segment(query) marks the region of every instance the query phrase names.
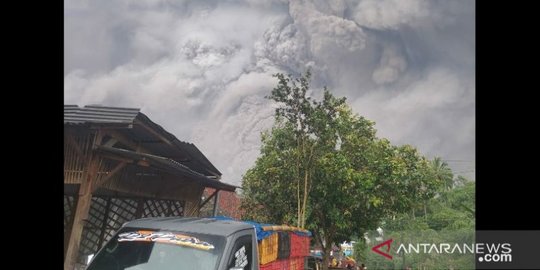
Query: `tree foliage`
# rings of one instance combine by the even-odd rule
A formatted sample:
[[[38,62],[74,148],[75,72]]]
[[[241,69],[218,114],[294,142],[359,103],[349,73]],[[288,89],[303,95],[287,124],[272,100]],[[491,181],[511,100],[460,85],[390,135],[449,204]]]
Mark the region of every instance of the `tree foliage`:
[[[321,245],[326,257],[332,243],[349,239],[373,228],[385,217],[409,211],[416,201],[424,201],[432,197],[440,184],[429,161],[410,145],[398,146],[392,145],[388,140],[377,138],[373,122],[352,112],[345,98],[336,98],[325,88],[320,102],[308,96],[310,75],[309,71],[299,78],[277,74],[278,84],[268,97],[279,105],[276,110],[275,123],[271,130],[262,134],[261,152],[254,165],[245,173],[243,181],[244,198],[241,205],[246,212],[246,217],[264,222],[294,224],[312,231],[317,242]]]
[[[440,157],[435,157],[431,162],[431,164],[435,172],[435,176],[442,184],[443,182],[443,187],[447,190],[449,190],[453,188],[453,174],[450,168],[447,163],[443,161]]]

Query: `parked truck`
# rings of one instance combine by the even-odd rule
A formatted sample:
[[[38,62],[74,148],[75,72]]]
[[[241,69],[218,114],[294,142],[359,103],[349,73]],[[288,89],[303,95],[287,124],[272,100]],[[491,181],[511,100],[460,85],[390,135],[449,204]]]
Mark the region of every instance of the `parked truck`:
[[[261,270],[303,270],[308,265],[304,262],[309,255],[309,241],[311,233],[303,229],[282,225],[278,226],[245,221],[238,221],[227,218],[173,218],[148,218],[136,220],[124,224],[96,255],[88,265],[87,270]]]

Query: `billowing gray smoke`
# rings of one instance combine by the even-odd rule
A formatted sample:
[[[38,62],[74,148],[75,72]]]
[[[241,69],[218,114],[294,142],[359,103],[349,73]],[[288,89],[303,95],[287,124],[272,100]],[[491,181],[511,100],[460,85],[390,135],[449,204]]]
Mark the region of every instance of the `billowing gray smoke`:
[[[442,156],[460,174],[474,178],[475,110],[474,52],[475,48],[474,1],[374,0],[244,0],[214,1],[108,0],[65,0],[65,70],[64,91],[66,104],[100,104],[113,106],[140,107],[144,113],[183,140],[194,142],[223,173],[223,181],[239,185],[243,172],[252,165],[258,154],[260,132],[272,125],[273,105],[263,97],[277,84],[271,74],[278,72],[298,74],[310,67],[314,74],[313,95],[318,96],[325,84],[339,96],[346,96],[356,112],[375,121],[379,136],[386,137],[396,144],[413,144],[429,157]]]

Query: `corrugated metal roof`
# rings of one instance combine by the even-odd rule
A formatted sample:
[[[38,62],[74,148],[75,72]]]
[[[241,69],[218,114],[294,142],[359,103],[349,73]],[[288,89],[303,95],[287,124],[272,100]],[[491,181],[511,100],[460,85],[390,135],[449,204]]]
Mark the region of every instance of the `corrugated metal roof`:
[[[71,123],[75,124],[88,123],[132,123],[140,112],[140,109],[136,108],[104,107],[106,106],[88,105],[82,108],[75,105],[64,105],[64,123]]]
[[[211,179],[197,172],[190,169],[190,168],[171,159],[154,155],[143,153],[138,153],[133,151],[122,149],[105,146],[99,146],[98,150],[102,152],[119,156],[134,160],[144,160],[150,162],[153,167],[173,173],[185,176],[189,176],[189,179],[196,179],[198,183],[206,187],[210,187],[234,192],[237,187],[214,179]]]
[[[191,156],[201,157],[196,161],[211,171],[220,175],[221,173],[206,157],[195,145],[191,143],[178,140],[175,136],[167,131],[159,125],[151,121],[147,116],[142,113],[139,114],[139,119],[148,124],[152,128],[159,131],[162,134],[166,136],[168,140],[169,140]]]
[[[206,157],[194,144],[178,140],[175,136],[159,125],[150,120],[146,115],[141,112],[139,108],[132,108],[112,107],[97,105],[89,105],[82,107],[75,105],[64,105],[64,124],[69,125],[91,124],[106,125],[122,124],[129,125],[134,124],[138,120],[157,132],[173,143],[183,154],[188,155],[191,159],[189,166],[193,169],[213,175],[221,175],[221,173]],[[148,138],[142,138],[143,133],[133,129],[130,131],[126,131],[138,137],[137,139],[144,142]],[[161,148],[157,145],[151,146],[151,148]],[[164,153],[160,153],[162,156]],[[175,149],[174,151],[179,151]]]

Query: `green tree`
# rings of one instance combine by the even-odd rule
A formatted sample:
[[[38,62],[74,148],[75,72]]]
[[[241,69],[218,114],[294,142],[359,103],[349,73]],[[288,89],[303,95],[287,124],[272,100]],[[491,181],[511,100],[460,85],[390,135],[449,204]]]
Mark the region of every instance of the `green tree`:
[[[310,70],[302,77],[298,78],[286,77],[282,74],[275,74],[279,82],[276,88],[273,89],[269,98],[283,105],[276,109],[276,117],[286,125],[286,130],[290,132],[288,139],[294,140],[290,153],[293,158],[291,167],[293,175],[290,179],[296,184],[296,193],[297,223],[297,227],[305,227],[305,220],[314,161],[315,149],[319,142],[317,139],[324,139],[321,137],[317,138],[316,135],[322,129],[316,129],[317,125],[321,122],[319,118],[335,117],[335,113],[325,109],[329,108],[333,109],[332,105],[338,106],[344,102],[344,99],[337,100],[325,95],[325,100],[321,103],[314,101],[306,95],[309,88],[309,82],[311,75]],[[330,114],[328,115],[320,115],[321,112]],[[335,104],[329,104],[326,102],[335,102]]]
[[[326,88],[320,102],[308,96],[310,72],[300,78],[277,74],[278,84],[269,97],[278,103],[274,126],[270,131],[263,133],[261,152],[253,167],[246,172],[243,182],[244,198],[242,206],[246,211],[246,217],[265,222],[295,224],[313,231],[314,239],[322,246],[324,253],[324,266],[328,261],[328,256],[332,243],[341,242],[375,227],[382,218],[404,211],[409,211],[414,202],[432,197],[438,184],[430,163],[412,146],[393,146],[388,140],[377,138],[373,122],[354,114],[344,98],[336,98]]]
[[[452,189],[453,185],[453,174],[450,168],[447,163],[443,161],[440,157],[435,157],[431,163],[431,164],[436,175],[438,181],[442,182],[444,185],[445,190],[449,190]]]

